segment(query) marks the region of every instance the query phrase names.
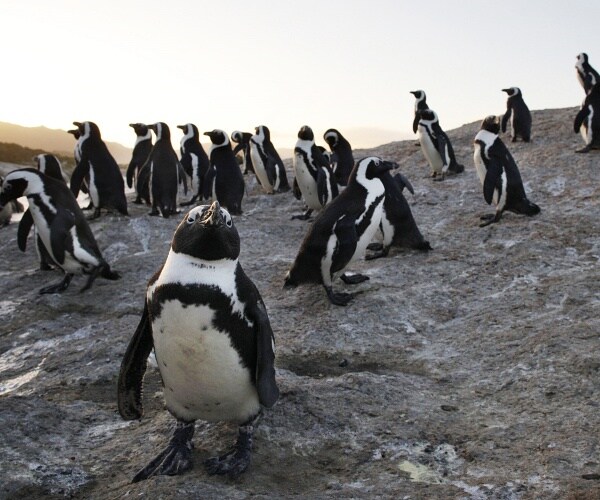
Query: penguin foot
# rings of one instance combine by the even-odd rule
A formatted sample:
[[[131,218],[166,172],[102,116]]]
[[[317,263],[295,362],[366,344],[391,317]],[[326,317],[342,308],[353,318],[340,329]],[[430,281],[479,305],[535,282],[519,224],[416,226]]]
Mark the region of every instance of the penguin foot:
[[[168,445],[161,453],[135,475],[132,482],[135,483],[156,475],[178,475],[192,468],[193,464],[192,459],[192,450],[193,446],[192,439],[194,432],[194,422],[188,423],[178,421],[176,428]]]
[[[140,197],[136,198],[133,202],[135,204],[139,205],[143,204],[143,202]]]
[[[443,173],[438,175],[433,176],[433,181],[438,182],[444,181],[445,179],[445,174]]]
[[[157,210],[153,210],[147,214],[150,216],[159,216],[160,214],[161,213]]]
[[[575,151],[577,153],[587,153],[593,148],[589,145],[586,145],[585,147]]]
[[[254,426],[260,417],[260,414],[247,423],[240,426],[237,440],[231,450],[221,456],[208,459],[205,462],[205,466],[209,474],[227,475],[232,478],[236,478],[246,470],[250,463],[252,454]]]
[[[368,250],[376,251],[380,251],[383,250],[383,245],[382,243],[374,242],[375,243],[370,243],[367,247]]]
[[[332,304],[340,306],[345,306],[351,301],[355,294],[341,292],[337,293],[333,292],[332,287],[325,287],[326,292],[329,300]]]
[[[500,219],[500,215],[496,213],[497,214],[487,214],[480,217],[480,220],[485,221],[480,224],[479,223],[479,227],[485,227],[491,224],[498,222]]]
[[[291,220],[301,220],[305,221],[309,219],[313,211],[313,209],[309,209],[304,213],[305,214],[292,216]]]
[[[375,260],[375,259],[387,257],[389,253],[389,248],[385,249],[384,250],[383,245],[380,249],[371,254],[367,254],[364,259],[368,261],[371,260]]]
[[[67,289],[74,275],[68,272],[60,283],[52,285],[40,289],[39,294],[48,294],[61,293]]]
[[[340,276],[340,277],[342,281],[346,284],[352,285],[361,283],[370,279],[368,276],[356,273],[355,274],[345,273]]]

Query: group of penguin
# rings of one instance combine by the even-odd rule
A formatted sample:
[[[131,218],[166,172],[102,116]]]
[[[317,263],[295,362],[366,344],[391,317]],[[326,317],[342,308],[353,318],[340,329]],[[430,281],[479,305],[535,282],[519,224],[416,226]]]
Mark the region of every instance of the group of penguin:
[[[227,134],[218,129],[206,133],[214,144],[207,156],[199,146],[198,129],[192,124],[182,125],[181,163],[170,146],[169,128],[163,122],[152,125],[131,124],[138,137],[126,178],[129,185],[137,184],[136,202],[152,203],[152,212],[168,216],[176,211],[175,197],[184,172],[191,178],[196,191],[190,202],[211,200],[190,210],[176,228],[166,262],[148,283],[141,319],[123,357],[118,382],[118,409],[124,419],[138,419],[143,415],[142,385],[150,354],[154,353],[163,383],[166,406],[177,422],[168,446],[134,476],[134,483],[158,474],[177,475],[192,468],[194,420],[238,422],[238,438],[229,452],[204,462],[209,473],[237,477],[250,464],[254,431],[264,408],[272,408],[279,396],[274,367],[274,335],[260,293],[239,264],[240,240],[231,215],[241,212],[242,172],[233,152],[243,151],[244,168],[254,172],[265,192],[284,192],[290,189],[281,160],[270,143],[268,128],[258,126],[254,135],[235,131],[231,139],[238,144],[233,151]],[[350,145],[337,130],[330,129],[323,135],[332,152],[331,158],[315,144],[313,131],[307,125],[300,129],[294,155],[294,193],[305,200],[307,210],[302,219],[318,212],[284,281],[289,287],[306,282],[322,283],[332,304],[346,305],[353,296],[331,289],[336,276],[353,285],[369,278],[359,274],[343,274],[350,264],[372,249],[371,259],[386,255],[393,243],[423,250],[431,249],[417,228],[402,191],[413,188],[403,175],[390,173],[398,164],[373,156],[354,161]],[[38,169],[21,169],[6,175],[0,194],[0,209],[24,194],[30,203],[18,229],[18,245],[23,250],[32,225],[37,248],[45,267],[59,266],[66,273],[63,283],[42,289],[42,294],[64,290],[77,269],[89,274],[87,289],[98,275],[111,279],[119,278],[102,257],[75,197],[80,188],[88,191],[97,217],[101,208],[113,208],[126,215],[127,209],[121,194],[105,195],[107,184],[122,186],[110,171],[114,166],[108,159],[99,171],[93,147],[104,154],[97,125],[86,121],[70,132],[79,139],[75,151],[77,164],[68,188],[59,164],[52,155],[39,155],[36,159]],[[531,117],[518,88],[503,89],[508,95],[508,107],[501,123],[495,115],[484,119],[474,142],[474,159],[486,202],[496,204],[496,214],[484,217],[483,226],[499,220],[504,209],[532,216],[541,210],[527,199],[516,162],[498,135],[510,119],[513,139],[531,140]],[[412,91],[416,99],[414,129],[436,180],[465,170],[455,159],[451,143],[439,125],[436,113],[427,107],[424,91]],[[585,145],[595,149],[598,129],[591,95],[598,91],[599,78],[584,54],[577,58],[582,85],[589,86],[585,102],[575,121],[575,129],[582,126],[592,139]],[[240,184],[220,184],[219,176],[222,165]],[[378,228],[384,236],[382,245],[370,244]],[[159,192],[157,179],[169,179],[168,187]],[[169,177],[162,170],[162,162],[172,164]],[[236,196],[219,196],[220,189],[236,192]],[[157,135],[156,143],[151,146],[149,129]]]

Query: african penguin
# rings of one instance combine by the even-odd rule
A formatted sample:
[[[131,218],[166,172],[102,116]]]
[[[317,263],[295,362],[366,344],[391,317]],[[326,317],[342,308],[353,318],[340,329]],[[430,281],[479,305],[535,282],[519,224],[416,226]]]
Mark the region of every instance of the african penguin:
[[[354,160],[351,145],[338,130],[330,128],[324,134],[324,139],[327,143],[332,153],[332,162],[334,175],[337,183],[342,186],[346,186],[351,172],[354,167]]]
[[[366,259],[370,260],[387,256],[391,246],[427,251],[432,249],[428,241],[424,239],[415,221],[410,207],[402,192],[405,187],[414,195],[414,191],[411,184],[405,176],[399,173],[392,176],[390,172],[386,172],[380,177],[385,189],[385,196],[380,227],[382,235],[382,243],[370,243],[367,248],[376,252],[367,255]]]
[[[417,133],[420,116],[419,112],[430,108],[426,102],[426,93],[422,90],[418,90],[409,92],[415,97],[414,111],[413,130],[414,133]]]
[[[206,176],[204,188],[204,199],[213,201],[217,201],[233,215],[240,215],[242,212],[242,199],[244,195],[245,187],[243,176],[236,159],[231,148],[231,144],[228,135],[222,130],[216,129],[203,133],[211,139],[212,145],[210,149],[209,158],[210,165]]]
[[[314,141],[314,134],[311,128],[307,126],[302,126],[298,133],[298,139],[294,148],[293,166],[295,174],[295,181],[308,208],[304,214],[291,217],[293,219],[307,220],[314,210],[320,210],[338,196],[339,192],[330,164]]]
[[[202,200],[203,184],[205,175],[209,167],[209,159],[200,141],[198,129],[195,124],[190,123],[176,126],[183,131],[184,135],[181,139],[180,143],[181,163],[186,173],[192,180],[192,186],[195,187],[195,193],[189,201],[181,204],[181,206],[188,206]]]
[[[142,174],[142,170],[146,163],[153,146],[152,139],[152,133],[150,129],[146,124],[140,123],[133,123],[128,125],[135,131],[136,139],[132,153],[132,157],[126,172],[126,181],[129,188],[135,187],[136,197],[133,203],[138,204],[144,203],[149,204],[151,200],[149,190],[149,171]]]
[[[510,119],[511,125],[511,141],[515,143],[519,135],[524,142],[530,142],[532,118],[529,109],[523,99],[521,90],[517,87],[501,89],[508,94],[507,105],[507,112],[502,116],[501,127],[502,132],[505,133],[507,124]]]
[[[80,140],[81,134],[79,128],[75,128],[67,131],[69,134],[73,135],[76,140],[76,143],[74,147],[74,154],[75,166],[77,166],[81,160],[81,155]],[[81,184],[80,189],[84,194],[89,195],[89,174],[87,174]],[[94,207],[91,197],[89,199],[89,204],[84,210],[90,210]],[[83,125],[79,122],[73,122],[78,127]]]
[[[585,53],[580,53],[577,57],[576,65],[575,66],[578,80],[587,95],[594,85],[600,82],[600,75],[589,63],[588,55]]]
[[[380,176],[398,165],[385,161],[377,157],[368,157],[358,161],[352,172],[345,190],[327,206],[323,210],[317,217],[305,237],[295,261],[285,277],[285,286],[295,286],[302,283],[319,283],[323,285],[331,304],[345,306],[352,298],[352,294],[333,292],[332,283],[354,261],[364,256],[367,247],[378,228],[381,220],[385,190]],[[346,284],[360,283],[369,277],[357,274],[350,277],[341,277]]]
[[[432,169],[432,173],[431,177],[435,180],[443,180],[447,172],[457,174],[464,171],[464,166],[457,163],[451,143],[448,137],[441,127],[436,112],[430,109],[417,111],[419,115],[418,130],[419,141],[424,155]]]
[[[251,155],[250,145],[250,141],[252,134],[248,132],[243,132],[236,130],[231,133],[231,141],[237,143],[233,150],[233,154],[236,155],[241,151],[243,160],[243,174],[247,175],[249,171],[254,172],[254,168]]]
[[[490,214],[480,217],[484,222],[479,225],[483,227],[499,221],[504,210],[508,210],[518,214],[533,216],[540,212],[540,207],[528,200],[516,162],[507,148],[499,137],[500,126],[497,116],[487,116],[482,123],[481,129],[477,134],[474,141],[474,161],[477,173],[483,188],[484,199],[489,204],[493,203],[497,206],[495,214]]]
[[[39,293],[58,293],[67,289],[74,273],[80,272],[90,275],[82,291],[88,289],[99,275],[110,280],[117,280],[120,276],[111,270],[109,264],[104,260],[88,224],[73,194],[64,183],[47,176],[35,169],[27,168],[11,172],[5,179],[0,196],[0,209],[12,200],[25,195],[29,203],[29,209],[38,234],[53,261],[63,270],[65,276],[62,282],[42,288]]]
[[[162,215],[165,219],[177,213],[177,196],[179,183],[183,182],[187,192],[187,183],[185,175],[181,176],[180,163],[171,143],[170,130],[167,124],[163,122],[158,122],[147,126],[156,134],[156,140],[147,160],[147,166],[149,170],[149,188],[152,205],[150,216]]]
[[[586,153],[593,149],[600,149],[600,82],[592,86],[585,98],[580,110],[577,114],[574,121],[574,133],[580,132],[585,142],[585,147],[576,151],[579,153]]]
[[[95,123],[87,121],[82,123],[74,122],[78,127],[80,134],[78,141],[81,158],[71,175],[70,187],[76,198],[84,180],[89,174],[89,194],[95,209],[92,219],[100,216],[102,208],[115,209],[123,215],[128,215],[124,180],[118,165],[102,139],[99,128]]]
[[[290,191],[290,187],[287,178],[285,167],[282,160],[271,141],[270,136],[270,131],[267,126],[261,125],[255,128],[255,134],[250,137],[250,151],[255,173],[261,185],[266,192],[270,194],[276,192],[278,193]]]
[[[253,431],[264,407],[272,408],[279,396],[274,367],[274,338],[265,306],[257,288],[244,272],[239,262],[240,240],[230,214],[216,202],[211,205],[198,206],[189,211],[177,228],[165,264],[149,281],[142,317],[123,359],[118,382],[118,408],[125,420],[139,419],[143,415],[142,385],[148,357],[153,347],[165,389],[164,395],[167,408],[177,421],[176,429],[167,447],[133,478],[133,483],[159,474],[172,475],[181,474],[192,467],[192,440],[195,420],[237,422],[239,426],[238,440],[228,453],[205,461],[209,474],[226,474],[235,478],[248,467],[251,456]]]

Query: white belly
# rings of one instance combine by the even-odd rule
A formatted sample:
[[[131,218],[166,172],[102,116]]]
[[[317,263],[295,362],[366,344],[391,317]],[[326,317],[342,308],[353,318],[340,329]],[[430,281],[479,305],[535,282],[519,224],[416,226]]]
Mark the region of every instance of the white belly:
[[[273,193],[273,187],[269,181],[265,167],[259,154],[257,150],[257,146],[251,143],[251,157],[255,172],[256,175],[260,183],[264,190],[268,193]]]
[[[94,169],[92,164],[90,161],[89,176],[89,194],[93,204],[96,208],[100,206],[99,201],[99,195],[95,181]]]
[[[383,238],[382,242],[384,247],[390,246],[393,240],[394,234],[395,229],[386,216],[385,209],[382,210],[381,225],[381,230]]]
[[[474,149],[474,162],[476,169],[477,174],[480,181],[482,185],[483,185],[487,171],[484,163],[481,156],[482,154],[481,145],[475,142]]]
[[[159,317],[154,319],[152,326],[155,351],[164,386],[164,395],[167,407],[178,417],[186,420],[227,421],[244,422],[259,411],[259,402],[257,392],[250,379],[250,373],[242,364],[241,358],[232,345],[228,335],[215,329],[212,325],[214,311],[207,306],[188,305],[185,309],[179,301],[169,300],[164,303]]]
[[[433,171],[438,174],[442,174],[443,165],[443,161],[442,159],[428,135],[427,132],[421,132],[419,127],[419,141],[424,155]]]
[[[305,202],[309,208],[316,210],[320,210],[322,207],[318,197],[317,183],[310,173],[307,166],[306,166],[302,157],[303,156],[297,155],[294,158],[294,168],[297,181]]]

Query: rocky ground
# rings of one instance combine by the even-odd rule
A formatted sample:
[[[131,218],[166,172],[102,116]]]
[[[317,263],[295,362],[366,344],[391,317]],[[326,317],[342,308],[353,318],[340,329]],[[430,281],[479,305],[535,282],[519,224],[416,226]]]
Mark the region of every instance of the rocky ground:
[[[16,248],[16,223],[0,230],[0,489],[0,498],[285,498],[595,499],[600,497],[600,360],[598,356],[600,321],[600,216],[597,175],[600,170],[600,152],[575,155],[583,141],[571,131],[575,108],[534,112],[533,143],[507,143],[517,161],[531,199],[543,208],[533,219],[507,213],[499,224],[479,229],[479,216],[493,210],[485,204],[472,161],[472,140],[479,127],[475,122],[448,133],[467,172],[438,184],[427,178],[429,170],[414,140],[392,143],[357,155],[375,153],[398,162],[417,192],[408,198],[418,225],[435,250],[428,253],[394,250],[389,258],[359,263],[353,270],[367,273],[371,280],[355,287],[360,293],[348,308],[330,306],[320,285],[282,290],[283,280],[309,224],[289,219],[303,208],[291,195],[263,195],[252,180],[242,216],[234,218],[242,240],[241,263],[263,295],[277,340],[277,374],[282,398],[265,416],[256,434],[254,459],[248,471],[237,480],[208,476],[201,461],[229,447],[237,431],[232,425],[196,423],[194,470],[180,477],[159,477],[131,485],[131,477],[166,444],[174,421],[164,409],[159,374],[151,368],[146,375],[144,419],[125,423],[117,413],[115,387],[121,359],[140,317],[146,281],[162,262],[179,219],[148,218],[146,209],[130,205],[131,217],[105,216],[90,224],[109,263],[123,275],[119,282],[98,279],[90,291],[79,293],[84,278],[76,277],[64,295],[39,296],[38,289],[61,278],[57,272],[39,272],[31,239],[26,255]]]

